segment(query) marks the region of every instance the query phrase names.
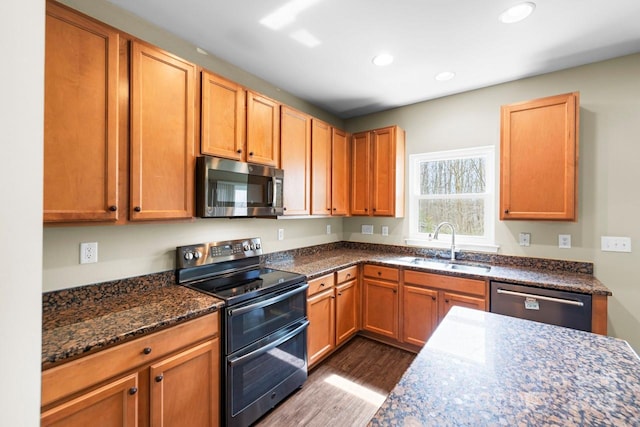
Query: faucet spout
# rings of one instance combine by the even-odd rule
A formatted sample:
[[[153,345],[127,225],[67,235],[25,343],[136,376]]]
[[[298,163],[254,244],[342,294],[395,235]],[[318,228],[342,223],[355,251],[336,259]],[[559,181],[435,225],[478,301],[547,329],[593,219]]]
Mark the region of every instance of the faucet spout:
[[[441,227],[446,225],[450,227],[452,235],[451,244],[451,251],[450,258],[451,260],[455,260],[455,228],[453,224],[445,221],[438,224],[435,229],[433,239],[437,240],[439,232]]]

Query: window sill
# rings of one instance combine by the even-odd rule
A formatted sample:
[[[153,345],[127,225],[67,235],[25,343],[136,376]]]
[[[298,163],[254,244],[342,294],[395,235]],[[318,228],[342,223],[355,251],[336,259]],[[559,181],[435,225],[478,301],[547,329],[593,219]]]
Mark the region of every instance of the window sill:
[[[476,252],[497,253],[499,249],[499,246],[494,244],[461,242],[460,243],[456,242],[456,252],[463,250]],[[449,242],[430,240],[412,238],[405,239],[405,245],[427,248],[450,249],[451,243]]]

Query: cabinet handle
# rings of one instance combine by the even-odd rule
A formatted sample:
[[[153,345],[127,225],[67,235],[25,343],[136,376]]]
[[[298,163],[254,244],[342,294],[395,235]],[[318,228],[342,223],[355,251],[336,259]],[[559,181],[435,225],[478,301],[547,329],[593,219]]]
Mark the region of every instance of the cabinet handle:
[[[320,283],[320,287],[324,287],[325,285],[325,283]]]
[[[449,303],[449,299],[445,299],[445,303]]]
[[[163,379],[163,375],[159,375],[155,377],[155,381],[157,382],[161,382]]]
[[[143,353],[146,355],[150,354],[152,352],[152,348],[151,347],[147,347],[143,349]]]
[[[368,210],[368,208],[365,208],[364,211],[367,212]]]
[[[338,208],[333,208],[333,211],[336,211],[337,209]]]
[[[436,299],[436,297],[434,296],[432,296],[432,300],[435,301]]]
[[[129,392],[130,395],[133,395],[137,393],[138,389],[137,387],[131,387],[128,392]]]
[[[113,205],[112,204],[109,208],[109,210],[113,212],[117,211],[117,206]]]
[[[376,212],[376,208],[373,208],[373,212]]]
[[[285,207],[283,207],[283,211],[286,211],[288,209]]]
[[[395,289],[393,289],[393,293],[396,294],[397,292],[397,290]]]
[[[507,209],[503,212],[506,214],[510,213],[509,212],[509,210]]]
[[[346,274],[346,278],[348,278],[352,276],[350,275],[352,274],[348,273]]]
[[[379,271],[377,272],[378,276],[381,276],[382,275],[381,271]]]
[[[342,296],[342,293],[339,293],[336,295],[341,296]]]
[[[134,210],[135,212],[139,212],[141,211],[141,207],[137,206],[135,208],[134,206]]]
[[[239,154],[243,153],[242,152],[242,149],[238,149],[237,152]]]
[[[332,295],[331,298],[334,299],[336,298],[335,295]]]
[[[249,155],[252,156],[255,154],[253,152],[249,152]]]
[[[326,208],[327,212],[328,211],[332,210],[330,208]]]

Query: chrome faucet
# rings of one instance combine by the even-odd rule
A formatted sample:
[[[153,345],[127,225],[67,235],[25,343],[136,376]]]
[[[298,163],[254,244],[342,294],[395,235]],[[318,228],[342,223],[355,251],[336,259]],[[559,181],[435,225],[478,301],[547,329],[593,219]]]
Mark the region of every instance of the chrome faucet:
[[[449,222],[440,222],[436,227],[434,233],[433,239],[437,240],[440,229],[442,226],[447,225],[451,228],[452,235],[451,244],[451,255],[450,259],[455,261],[455,228],[453,224]]]

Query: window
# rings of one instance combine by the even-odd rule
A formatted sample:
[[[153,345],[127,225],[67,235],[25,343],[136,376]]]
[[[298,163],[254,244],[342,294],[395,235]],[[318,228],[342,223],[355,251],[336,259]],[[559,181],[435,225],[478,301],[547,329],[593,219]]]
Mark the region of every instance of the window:
[[[437,225],[444,221],[454,224],[456,231],[456,246],[462,248],[491,251],[497,251],[494,241],[494,221],[495,217],[494,192],[495,158],[493,146],[429,153],[410,155],[410,237],[406,243],[424,246],[449,246],[451,235],[450,227],[443,227],[437,241],[429,241]]]

